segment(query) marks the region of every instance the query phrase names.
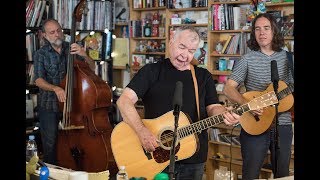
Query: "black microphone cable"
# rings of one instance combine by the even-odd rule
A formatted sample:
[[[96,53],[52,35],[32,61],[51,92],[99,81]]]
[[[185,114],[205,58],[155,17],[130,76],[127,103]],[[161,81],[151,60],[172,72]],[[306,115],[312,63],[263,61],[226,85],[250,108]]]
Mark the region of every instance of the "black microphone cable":
[[[232,143],[233,145],[232,141],[233,133],[234,129],[238,126],[233,126],[232,130],[231,128],[230,143],[230,150],[229,148],[230,152],[230,160],[229,167],[230,171],[229,172],[230,174],[229,179],[232,180],[232,168],[231,170],[232,164]]]

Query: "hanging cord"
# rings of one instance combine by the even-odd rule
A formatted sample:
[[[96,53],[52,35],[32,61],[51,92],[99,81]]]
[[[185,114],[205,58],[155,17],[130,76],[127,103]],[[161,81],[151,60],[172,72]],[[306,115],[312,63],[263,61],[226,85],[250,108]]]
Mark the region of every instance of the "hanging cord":
[[[231,179],[232,175],[232,170],[231,172],[232,168],[231,170],[232,160],[232,144],[233,130],[236,129],[234,128],[238,126],[233,126],[232,131],[231,129],[230,142],[230,160],[229,167],[230,171],[229,172],[230,174],[229,179],[231,180],[232,178]]]

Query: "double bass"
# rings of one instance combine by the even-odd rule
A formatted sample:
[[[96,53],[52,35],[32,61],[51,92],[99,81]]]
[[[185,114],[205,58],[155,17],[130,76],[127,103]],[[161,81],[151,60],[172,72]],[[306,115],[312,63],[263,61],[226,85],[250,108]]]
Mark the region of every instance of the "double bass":
[[[62,120],[60,121],[57,142],[57,162],[59,166],[75,170],[91,172],[100,172],[109,170],[111,176],[116,174],[118,169],[113,156],[110,143],[110,138],[113,127],[109,121],[108,110],[111,105],[111,97],[112,93],[110,88],[106,82],[104,81],[91,70],[86,62],[76,59],[76,56],[69,53],[68,57],[67,72],[66,76],[61,85],[65,90],[66,94],[66,101],[60,104],[60,108],[63,113]],[[72,18],[71,39],[70,45],[75,42],[75,36],[76,22],[81,22],[82,15],[86,9],[86,0],[80,0],[74,10]]]

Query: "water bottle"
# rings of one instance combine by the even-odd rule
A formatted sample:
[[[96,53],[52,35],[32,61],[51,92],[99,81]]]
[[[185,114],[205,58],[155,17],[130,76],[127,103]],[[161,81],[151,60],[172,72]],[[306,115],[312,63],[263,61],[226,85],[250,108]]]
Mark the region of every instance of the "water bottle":
[[[35,140],[35,136],[33,135],[29,135],[29,139],[27,143],[26,150],[26,158],[28,162],[34,155],[38,156],[37,153],[37,145]]]
[[[128,175],[126,171],[125,166],[121,166],[120,165],[119,170],[116,177],[117,180],[128,180],[128,178],[129,180]]]

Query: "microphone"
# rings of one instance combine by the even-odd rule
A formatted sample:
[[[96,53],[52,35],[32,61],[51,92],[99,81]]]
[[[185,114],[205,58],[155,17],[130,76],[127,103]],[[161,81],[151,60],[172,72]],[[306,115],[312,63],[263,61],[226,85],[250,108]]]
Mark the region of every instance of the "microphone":
[[[272,60],[271,63],[271,81],[273,82],[273,86],[275,93],[277,93],[278,87],[279,76],[278,73],[277,62],[276,60]]]
[[[173,140],[171,145],[170,154],[170,161],[169,168],[170,180],[174,179],[174,170],[176,157],[175,154],[175,149],[177,138],[177,132],[179,116],[180,111],[182,104],[182,94],[183,84],[181,81],[177,81],[176,84],[176,85],[173,98],[173,107],[174,123]]]
[[[272,82],[279,81],[279,77],[278,73],[277,62],[276,60],[272,60],[271,63],[271,80]]]
[[[176,85],[173,98],[173,109],[174,109],[173,113],[174,115],[178,115],[180,110],[182,106],[182,96],[183,90],[182,92],[183,87],[183,83],[181,81],[178,81],[177,80]]]

